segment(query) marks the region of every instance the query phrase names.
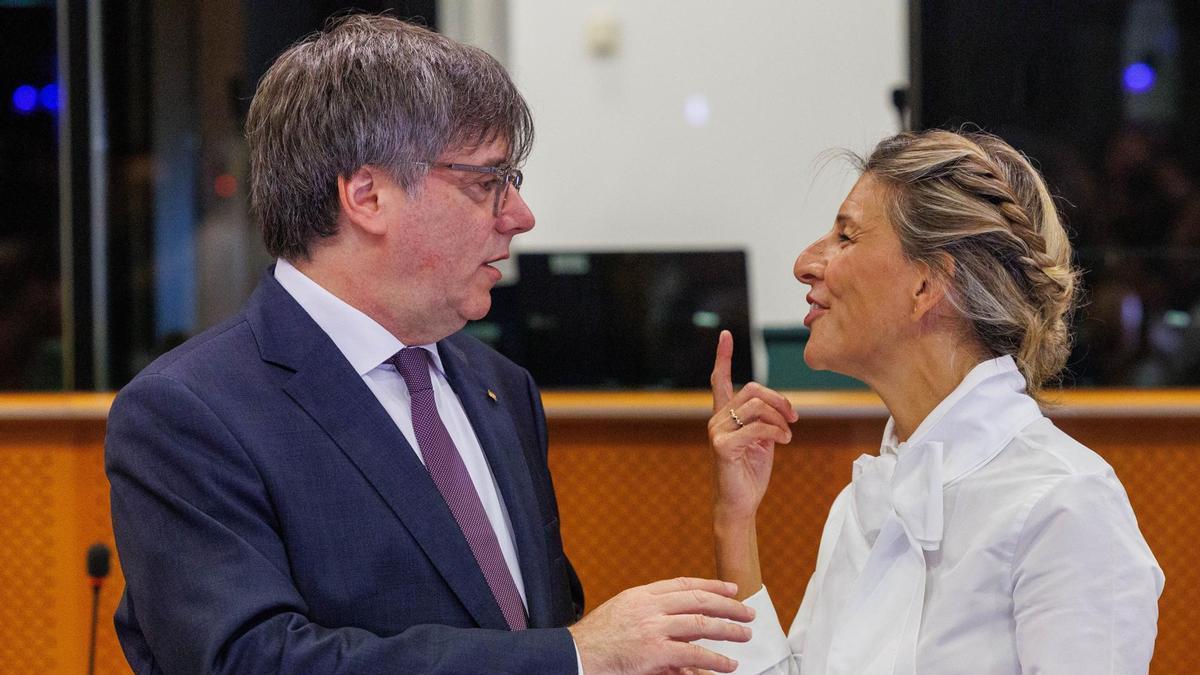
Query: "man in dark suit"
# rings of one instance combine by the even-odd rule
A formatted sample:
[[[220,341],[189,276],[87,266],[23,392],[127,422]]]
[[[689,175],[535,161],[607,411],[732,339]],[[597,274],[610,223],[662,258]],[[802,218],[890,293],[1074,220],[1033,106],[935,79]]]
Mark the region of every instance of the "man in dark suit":
[[[157,360],[123,390],[111,410],[106,451],[114,527],[127,586],[115,620],[124,651],[137,672],[332,673],[502,672],[511,673],[637,672],[691,666],[730,670],[734,663],[687,642],[699,638],[746,639],[747,629],[720,619],[748,620],[749,612],[722,582],[683,578],[628,590],[581,619],[583,600],[579,582],[563,551],[539,393],[527,372],[458,330],[485,314],[512,237],[533,228],[534,218],[518,192],[533,130],[527,106],[497,61],[480,51],[390,18],[353,15],[282,53],[260,83],[247,118],[253,211],[276,262],[239,315]]]

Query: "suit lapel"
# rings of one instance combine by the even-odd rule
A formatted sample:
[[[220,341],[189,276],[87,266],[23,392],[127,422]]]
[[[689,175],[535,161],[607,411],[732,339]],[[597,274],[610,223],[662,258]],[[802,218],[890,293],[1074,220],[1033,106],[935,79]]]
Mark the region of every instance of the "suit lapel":
[[[333,343],[272,277],[259,288],[262,301],[255,304],[261,313],[251,319],[265,359],[296,370],[284,387],[285,392],[321,426],[400,520],[480,627],[507,629],[506,622],[458,526],[427,471],[383,407]]]
[[[489,393],[498,388],[495,382],[486,382],[478,367],[472,368],[463,351],[446,340],[437,343],[449,383],[462,403],[486,457],[509,515],[524,583],[531,628],[550,626],[553,620],[549,586],[550,572],[542,519],[521,442],[513,423],[511,402],[494,399]]]

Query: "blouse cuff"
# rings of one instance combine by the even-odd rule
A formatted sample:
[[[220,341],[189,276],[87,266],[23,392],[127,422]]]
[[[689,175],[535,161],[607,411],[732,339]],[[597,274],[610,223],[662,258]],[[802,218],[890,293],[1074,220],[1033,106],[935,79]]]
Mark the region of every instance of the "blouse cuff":
[[[743,643],[708,640],[699,640],[695,644],[738,661],[739,666],[736,673],[761,673],[769,670],[791,658],[790,648],[765,585],[753,595],[742,602],[756,611],[755,617],[751,622],[742,624],[748,626],[752,632],[751,641]]]

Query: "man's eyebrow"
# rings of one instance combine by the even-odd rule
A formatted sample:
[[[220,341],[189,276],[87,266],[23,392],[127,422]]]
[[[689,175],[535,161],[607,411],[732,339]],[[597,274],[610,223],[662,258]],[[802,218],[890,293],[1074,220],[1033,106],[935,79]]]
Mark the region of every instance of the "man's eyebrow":
[[[511,158],[507,150],[495,150],[493,154],[486,155],[481,159],[473,159],[469,157],[481,148],[477,146],[473,147],[468,146],[453,150],[441,155],[439,161],[450,163],[467,164],[477,166],[483,166],[496,167],[507,164],[511,162]],[[450,159],[456,155],[463,159]]]

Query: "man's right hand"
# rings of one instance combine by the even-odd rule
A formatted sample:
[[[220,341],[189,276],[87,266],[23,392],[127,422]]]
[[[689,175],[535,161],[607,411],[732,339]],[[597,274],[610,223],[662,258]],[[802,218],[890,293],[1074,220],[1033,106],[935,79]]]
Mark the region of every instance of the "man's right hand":
[[[737,666],[737,661],[690,643],[695,640],[706,639],[745,642],[750,639],[750,629],[726,620],[747,622],[753,619],[754,610],[733,599],[737,585],[721,581],[692,578],[677,578],[628,589],[613,597],[569,628],[578,650],[585,675],[653,673],[671,669],[700,668],[718,672],[732,672]]]

